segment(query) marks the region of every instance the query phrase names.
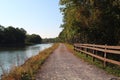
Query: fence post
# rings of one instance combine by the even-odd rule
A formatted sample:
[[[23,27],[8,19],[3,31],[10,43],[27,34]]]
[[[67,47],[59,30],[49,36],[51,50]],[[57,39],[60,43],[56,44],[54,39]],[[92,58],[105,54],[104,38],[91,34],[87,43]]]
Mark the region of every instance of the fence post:
[[[75,48],[75,43],[74,46],[74,51],[76,51]]]
[[[93,63],[95,61],[95,57],[93,57]],[[93,52],[91,53],[95,54],[95,50],[93,50]],[[94,46],[92,47],[94,48]]]
[[[106,46],[108,45],[105,44],[104,56],[104,62],[103,66],[106,67],[106,48],[107,50]]]
[[[80,44],[80,50],[84,50],[83,49]],[[81,52],[79,53],[83,54],[83,52]]]
[[[86,53],[87,52],[87,48],[85,48]],[[86,54],[86,57],[88,57],[88,54]]]

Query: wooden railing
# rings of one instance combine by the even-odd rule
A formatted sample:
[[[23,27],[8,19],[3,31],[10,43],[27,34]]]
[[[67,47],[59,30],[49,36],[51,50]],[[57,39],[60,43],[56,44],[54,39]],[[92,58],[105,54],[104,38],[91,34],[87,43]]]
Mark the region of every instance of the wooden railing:
[[[104,68],[106,66],[106,62],[114,64],[120,66],[120,60],[118,61],[112,59],[108,59],[107,56],[111,54],[115,55],[115,54],[119,56],[120,59],[120,46],[112,46],[102,45],[88,44],[74,44],[74,50],[81,52],[86,54],[86,57],[89,55],[93,57],[93,62],[95,59],[99,59],[103,61]],[[104,55],[102,56],[98,55],[99,53],[97,52],[100,52]]]

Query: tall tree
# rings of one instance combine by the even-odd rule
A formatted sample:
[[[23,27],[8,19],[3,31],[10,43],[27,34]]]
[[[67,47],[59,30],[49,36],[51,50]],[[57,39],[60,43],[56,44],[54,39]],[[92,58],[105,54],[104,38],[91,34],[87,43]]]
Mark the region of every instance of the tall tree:
[[[27,35],[26,39],[26,43],[31,44],[41,43],[42,41],[41,37],[39,35],[33,34],[31,35]]]
[[[120,33],[120,0],[60,0],[60,4],[62,5],[61,9],[60,9],[63,15],[63,22],[62,26],[63,30],[60,34],[59,37],[68,42],[78,42],[78,38],[79,40],[79,42],[90,43],[105,44],[114,45],[119,44],[120,38],[118,36]]]

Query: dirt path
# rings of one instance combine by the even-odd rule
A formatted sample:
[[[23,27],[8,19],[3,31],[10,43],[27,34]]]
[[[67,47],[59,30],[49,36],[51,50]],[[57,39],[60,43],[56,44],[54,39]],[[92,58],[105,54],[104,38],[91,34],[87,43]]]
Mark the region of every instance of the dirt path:
[[[81,60],[76,57],[71,53],[67,50],[64,44],[60,44],[60,46],[55,50],[53,54],[50,55],[50,56],[43,65],[41,69],[38,72],[36,76],[36,80],[115,80],[117,79],[112,79],[110,78],[114,78],[114,76],[106,74],[104,71],[92,65],[88,64],[88,63]]]

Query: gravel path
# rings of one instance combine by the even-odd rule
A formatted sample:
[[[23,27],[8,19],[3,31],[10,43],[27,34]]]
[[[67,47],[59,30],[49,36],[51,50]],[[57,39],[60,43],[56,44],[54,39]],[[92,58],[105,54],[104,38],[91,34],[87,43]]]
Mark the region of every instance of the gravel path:
[[[81,60],[76,57],[71,53],[67,50],[64,44],[60,44],[60,45],[50,56],[46,61],[38,72],[36,76],[36,80],[118,80],[113,78],[115,78],[115,77],[111,75],[106,74],[104,71],[92,65],[88,64],[88,63]]]

